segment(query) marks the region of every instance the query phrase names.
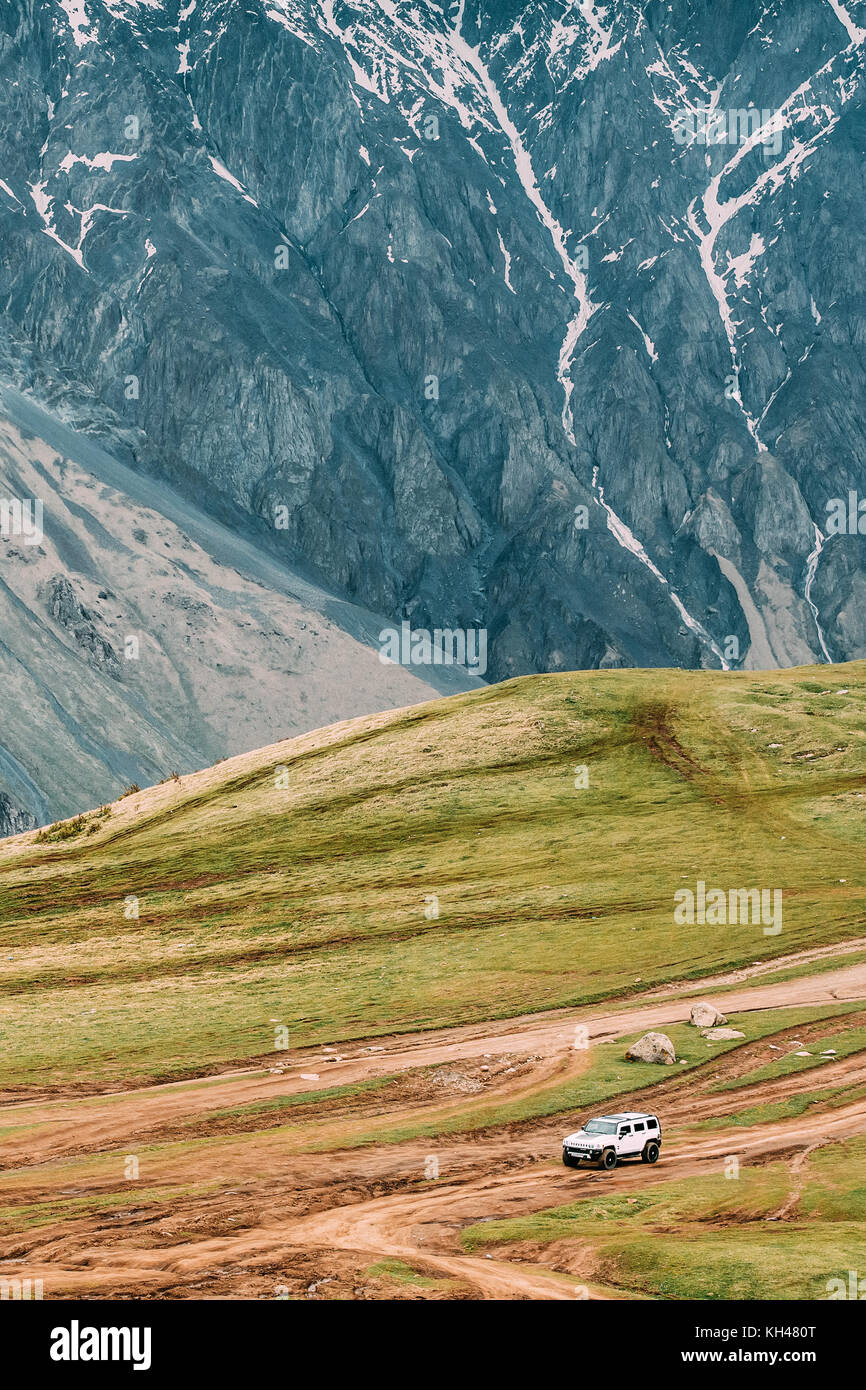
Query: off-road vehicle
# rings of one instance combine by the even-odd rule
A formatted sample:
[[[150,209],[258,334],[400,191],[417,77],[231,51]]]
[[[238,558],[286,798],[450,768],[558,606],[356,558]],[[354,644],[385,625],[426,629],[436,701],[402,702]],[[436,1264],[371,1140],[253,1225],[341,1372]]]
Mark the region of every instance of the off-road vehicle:
[[[592,1118],[586,1121],[582,1128],[564,1138],[562,1154],[564,1164],[575,1169],[583,1162],[591,1162],[609,1170],[615,1168],[620,1158],[640,1157],[642,1161],[652,1164],[658,1160],[662,1141],[660,1124],[657,1116],[639,1112],[626,1112]]]

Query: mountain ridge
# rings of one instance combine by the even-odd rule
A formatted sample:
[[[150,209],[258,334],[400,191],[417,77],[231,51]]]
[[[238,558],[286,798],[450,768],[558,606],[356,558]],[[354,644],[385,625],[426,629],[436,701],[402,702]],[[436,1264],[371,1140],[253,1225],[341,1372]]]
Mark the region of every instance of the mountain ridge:
[[[480,680],[455,666],[425,669],[383,664],[376,649],[383,619],[323,589],[272,556],[241,528],[231,530],[182,499],[163,483],[134,471],[9,387],[0,388],[0,485],[39,494],[45,532],[37,538],[3,537],[0,577],[2,720],[0,731],[0,834],[10,833],[114,799],[125,787],[187,772],[276,736],[296,733],[334,720],[477,685]]]
[[[296,568],[394,624],[488,631],[491,680],[533,671],[616,666],[759,667],[855,658],[866,653],[866,557],[861,536],[827,534],[831,499],[866,493],[862,274],[866,267],[861,181],[866,4],[859,0],[697,3],[423,3],[256,0],[242,8],[217,1],[68,0],[36,7],[12,0],[0,18],[0,59],[10,134],[0,140],[0,221],[8,254],[0,273],[1,373],[144,473],[167,483]],[[721,118],[725,144],[698,139],[707,112]]]

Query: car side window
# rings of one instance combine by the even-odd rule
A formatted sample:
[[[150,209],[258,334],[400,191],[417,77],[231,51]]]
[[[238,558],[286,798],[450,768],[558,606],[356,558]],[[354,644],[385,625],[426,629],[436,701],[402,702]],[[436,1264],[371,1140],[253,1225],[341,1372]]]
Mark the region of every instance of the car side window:
[[[645,1127],[644,1123],[640,1122],[636,1122],[634,1125],[634,1132],[636,1133],[644,1131]]]
[[[619,1132],[619,1137],[622,1137],[631,1133],[631,1126],[625,1125],[620,1127]]]
[[[654,1129],[658,1127],[657,1120],[653,1119],[647,1120],[647,1129]]]

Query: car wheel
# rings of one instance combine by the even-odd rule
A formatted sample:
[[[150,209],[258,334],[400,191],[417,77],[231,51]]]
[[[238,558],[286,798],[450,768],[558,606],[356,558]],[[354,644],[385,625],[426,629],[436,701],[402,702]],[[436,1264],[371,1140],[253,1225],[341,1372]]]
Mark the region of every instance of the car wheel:
[[[571,1157],[563,1153],[563,1163],[566,1167],[573,1168],[579,1168],[579,1160]]]
[[[614,1149],[610,1148],[604,1151],[601,1161],[603,1168],[607,1170],[611,1170],[615,1168],[617,1164],[617,1155]]]
[[[654,1164],[658,1160],[660,1152],[659,1145],[655,1142],[650,1142],[645,1147],[642,1154],[643,1161],[647,1163]]]

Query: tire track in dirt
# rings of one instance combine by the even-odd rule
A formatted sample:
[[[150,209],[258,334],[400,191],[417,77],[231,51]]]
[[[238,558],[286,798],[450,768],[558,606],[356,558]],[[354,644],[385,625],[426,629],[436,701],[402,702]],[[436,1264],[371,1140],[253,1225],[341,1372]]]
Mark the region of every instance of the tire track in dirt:
[[[695,1136],[686,1134],[664,1145],[663,1160],[650,1172],[638,1162],[603,1174],[590,1170],[567,1173],[537,1162],[504,1175],[489,1169],[508,1142],[507,1135],[482,1146],[474,1173],[461,1183],[417,1188],[318,1211],[296,1218],[279,1214],[280,1199],[274,1199],[271,1218],[265,1223],[234,1233],[150,1248],[129,1244],[83,1245],[83,1232],[68,1232],[58,1241],[46,1236],[41,1258],[35,1253],[24,1262],[3,1259],[0,1268],[6,1277],[38,1277],[55,1293],[107,1297],[133,1287],[144,1293],[177,1288],[222,1265],[269,1269],[311,1249],[338,1251],[367,1259],[402,1259],[466,1281],[483,1297],[577,1298],[576,1284],[558,1283],[550,1274],[463,1254],[455,1247],[455,1232],[495,1208],[497,1215],[511,1216],[573,1201],[602,1183],[604,1194],[642,1190],[657,1183],[720,1171],[732,1148],[730,1133]],[[736,1139],[739,1160],[766,1161],[866,1132],[866,1098],[828,1114],[756,1126]],[[590,1269],[584,1281],[592,1296],[605,1297],[605,1291],[592,1286]],[[711,1098],[704,1097],[704,1109],[711,1108]]]
[[[317,1154],[282,1154],[257,1135],[256,1153],[223,1149],[215,1157],[194,1144],[174,1157],[170,1177],[179,1184],[216,1182],[217,1191],[191,1194],[181,1188],[168,1207],[143,1198],[141,1210],[119,1214],[124,1224],[109,1227],[100,1211],[48,1222],[28,1236],[6,1236],[0,1244],[0,1272],[9,1277],[42,1277],[52,1296],[109,1296],[132,1291],[148,1297],[183,1290],[218,1271],[247,1270],[249,1277],[322,1249],[348,1261],[401,1259],[462,1283],[483,1298],[573,1299],[582,1296],[576,1278],[462,1252],[456,1242],[459,1229],[488,1215],[515,1215],[565,1203],[603,1183],[603,1192],[636,1190],[665,1180],[717,1171],[734,1144],[741,1160],[762,1163],[866,1131],[866,1098],[793,1118],[712,1132],[695,1130],[700,1121],[820,1086],[862,1083],[866,1062],[861,1054],[747,1085],[728,1095],[712,1088],[762,1055],[764,1039],[710,1059],[708,1070],[661,1079],[653,1091],[653,1106],[664,1109],[666,1126],[689,1126],[665,1141],[661,1163],[651,1171],[639,1163],[604,1174],[565,1171],[550,1155],[558,1152],[563,1118],[526,1121],[465,1134]],[[78,1149],[97,1155],[110,1143],[183,1116],[204,1116],[217,1107],[317,1086],[293,1071],[276,1076],[245,1072],[219,1077],[200,1087],[186,1083],[75,1101],[35,1102],[5,1107],[0,1123],[39,1124],[25,1135],[31,1163],[6,1177],[19,1201],[35,1199],[40,1186],[56,1201],[47,1162],[74,1137]],[[691,1002],[676,997],[592,1017],[556,1013],[387,1040],[384,1053],[358,1052],[328,1066],[327,1078],[335,1083],[444,1063],[456,1064],[530,1045],[545,1057],[538,1071],[503,1084],[489,1099],[533,1091],[563,1068],[583,1066],[587,1055],[573,1052],[575,1022],[583,1022],[594,1041],[688,1017]],[[866,998],[866,964],[857,964],[809,978],[754,985],[713,997],[730,1013]],[[434,1149],[448,1181],[421,1182],[425,1158]],[[466,1103],[447,1098],[430,1106],[429,1119],[438,1122]],[[618,1297],[618,1291],[592,1285],[590,1251],[585,1282],[590,1297]],[[225,1233],[239,1210],[249,1216],[250,1226]]]
[[[239,1106],[322,1090],[324,1086],[342,1086],[415,1069],[482,1059],[486,1054],[541,1055],[550,1060],[539,1072],[538,1082],[548,1079],[552,1059],[574,1056],[575,1027],[585,1025],[589,1042],[608,1041],[630,1030],[640,1032],[687,1020],[692,1000],[675,997],[591,1017],[585,1010],[534,1015],[426,1033],[385,1038],[377,1045],[382,1051],[371,1051],[372,1043],[348,1045],[342,1061],[330,1061],[322,1049],[292,1055],[292,1071],[236,1072],[206,1078],[202,1084],[188,1081],[76,1099],[20,1101],[0,1107],[0,1126],[26,1126],[19,1139],[12,1133],[4,1140],[2,1164],[7,1168],[27,1158],[34,1164],[67,1153],[80,1152],[143,1136],[175,1121]],[[716,995],[718,1005],[730,1013],[866,999],[866,966],[864,962],[812,977],[761,984]],[[519,1082],[489,1093],[491,1100],[502,1100],[523,1093]],[[694,981],[693,992],[701,992],[702,982]],[[305,1079],[315,1068],[318,1080]]]

